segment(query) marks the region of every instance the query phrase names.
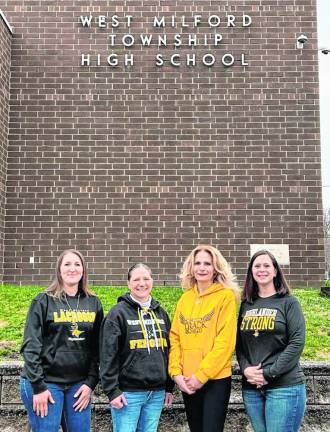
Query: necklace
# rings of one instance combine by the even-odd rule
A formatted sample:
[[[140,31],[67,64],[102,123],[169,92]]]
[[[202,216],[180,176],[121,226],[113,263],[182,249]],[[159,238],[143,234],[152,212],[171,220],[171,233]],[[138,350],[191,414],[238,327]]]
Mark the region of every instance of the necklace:
[[[67,294],[65,292],[65,301],[71,313],[74,312],[75,312],[75,317],[72,313],[71,316],[71,320],[70,330],[73,337],[77,339],[84,331],[79,330],[77,319],[78,319],[77,315],[79,306],[80,297],[80,293],[78,294],[78,298],[76,308],[74,309],[73,310],[69,303],[67,298]]]
[[[77,313],[79,306],[80,296],[80,292],[78,295],[77,305],[75,309],[73,310],[69,303],[67,298],[67,294],[65,292],[65,300],[68,307],[71,312],[75,311]]]

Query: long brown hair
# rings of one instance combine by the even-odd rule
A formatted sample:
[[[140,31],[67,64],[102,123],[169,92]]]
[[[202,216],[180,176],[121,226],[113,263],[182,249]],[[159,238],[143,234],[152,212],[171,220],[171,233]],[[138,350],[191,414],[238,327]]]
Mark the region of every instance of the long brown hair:
[[[70,253],[74,254],[80,259],[83,269],[83,273],[81,278],[78,284],[78,291],[82,292],[87,296],[95,294],[89,290],[88,285],[88,280],[86,263],[84,258],[82,254],[78,250],[72,249],[68,249],[63,251],[60,255],[57,260],[55,273],[55,277],[52,283],[48,287],[45,291],[50,295],[54,297],[61,298],[64,296],[64,290],[62,277],[60,272],[60,268],[63,260],[66,255]]]
[[[197,282],[194,276],[193,269],[194,261],[195,257],[198,252],[203,251],[207,252],[211,256],[213,265],[215,272],[213,282],[217,282],[221,284],[226,288],[231,289],[234,293],[238,301],[240,297],[240,291],[234,275],[233,274],[230,266],[219,250],[212,246],[204,244],[200,244],[189,254],[184,263],[181,272],[180,277],[181,281],[181,285],[184,290],[188,290],[192,288]]]
[[[253,277],[252,270],[253,264],[256,258],[262,255],[267,255],[269,256],[276,271],[276,275],[273,279],[274,286],[275,290],[279,295],[283,296],[292,293],[281,268],[273,254],[266,250],[258,250],[252,257],[250,261],[248,266],[246,278],[242,295],[242,299],[247,301],[252,302],[258,297],[259,288],[257,283]]]

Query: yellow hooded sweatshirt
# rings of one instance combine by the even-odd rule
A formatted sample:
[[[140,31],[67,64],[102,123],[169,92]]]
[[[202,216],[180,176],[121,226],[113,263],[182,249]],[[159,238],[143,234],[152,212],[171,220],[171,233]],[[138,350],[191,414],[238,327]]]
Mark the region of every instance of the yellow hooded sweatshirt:
[[[201,383],[205,383],[209,380],[221,379],[231,376],[231,358],[235,348],[237,319],[235,295],[231,289],[225,288],[220,283],[213,283],[205,292],[199,293],[196,285],[184,293],[178,302],[170,333],[169,376],[182,375],[189,377],[194,374]]]

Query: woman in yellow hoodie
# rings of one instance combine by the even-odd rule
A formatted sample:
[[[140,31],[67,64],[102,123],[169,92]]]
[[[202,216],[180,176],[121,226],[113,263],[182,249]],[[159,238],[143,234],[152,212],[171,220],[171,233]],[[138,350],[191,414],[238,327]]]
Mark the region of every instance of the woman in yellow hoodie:
[[[181,284],[185,291],[177,305],[170,334],[170,343],[169,372],[182,392],[189,427],[191,432],[216,432],[223,431],[231,389],[231,361],[236,339],[236,303],[239,299],[239,290],[228,263],[217,249],[209,245],[199,245],[188,256],[182,268],[181,277]]]

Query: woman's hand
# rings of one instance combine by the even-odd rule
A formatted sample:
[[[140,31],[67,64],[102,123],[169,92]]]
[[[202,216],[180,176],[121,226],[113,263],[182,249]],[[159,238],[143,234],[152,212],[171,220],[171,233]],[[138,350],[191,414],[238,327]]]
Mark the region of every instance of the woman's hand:
[[[127,401],[124,395],[125,394],[121,394],[110,402],[110,406],[113,408],[118,409],[124,408],[123,407],[128,405]]]
[[[186,378],[182,375],[175,375],[173,378],[174,381],[178,386],[181,391],[187,393],[187,394],[191,394],[195,393],[195,391],[190,389],[187,385],[185,379]]]
[[[73,407],[75,411],[77,411],[81,412],[85,409],[86,409],[90,401],[92,391],[90,387],[85,384],[83,384],[74,395],[75,398],[78,398],[76,402],[74,403]]]
[[[200,389],[203,385],[195,376],[195,375],[190,376],[192,377],[184,377],[184,380],[187,386],[191,391],[195,392],[195,391]]]
[[[172,405],[173,399],[173,394],[171,393],[166,392],[165,396],[164,405],[167,409],[168,408]]]
[[[45,390],[44,392],[37,394],[33,395],[33,410],[36,414],[38,416],[42,417],[42,418],[48,415],[48,402],[54,404],[55,402],[49,390]]]
[[[256,366],[247,367],[244,371],[244,374],[250,384],[256,385],[258,389],[259,388],[267,384],[267,382],[264,377],[263,373],[263,369],[261,368],[261,364],[260,364]]]

